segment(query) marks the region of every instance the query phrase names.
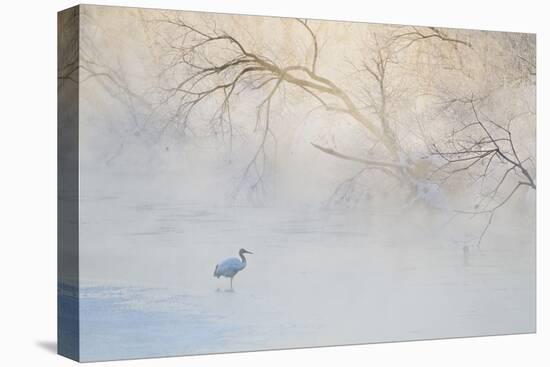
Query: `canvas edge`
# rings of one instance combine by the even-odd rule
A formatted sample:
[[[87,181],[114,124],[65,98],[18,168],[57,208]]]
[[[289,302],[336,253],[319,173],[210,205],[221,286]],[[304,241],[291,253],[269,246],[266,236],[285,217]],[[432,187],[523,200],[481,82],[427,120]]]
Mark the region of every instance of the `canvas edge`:
[[[79,84],[80,6],[78,5],[58,12],[57,17],[57,115],[58,119],[57,126],[57,161],[58,165],[57,172],[58,181],[57,186],[57,220],[58,224],[57,257],[57,353],[76,361],[80,361],[79,310],[79,153]]]

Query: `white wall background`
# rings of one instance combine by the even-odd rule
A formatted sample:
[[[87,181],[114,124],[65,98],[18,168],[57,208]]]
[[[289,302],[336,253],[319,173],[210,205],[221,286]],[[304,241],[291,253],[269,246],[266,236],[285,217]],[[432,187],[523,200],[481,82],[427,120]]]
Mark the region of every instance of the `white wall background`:
[[[1,94],[0,135],[0,366],[68,366],[74,363],[55,354],[56,320],[56,11],[75,5],[73,1],[56,0],[52,1],[18,1],[4,2],[0,17],[0,90]],[[543,309],[548,307],[548,271],[542,267],[550,265],[549,252],[543,248],[549,232],[543,225],[548,206],[545,184],[549,172],[542,168],[548,164],[548,129],[544,124],[547,113],[549,74],[545,68],[550,62],[550,27],[544,2],[531,0],[509,2],[469,0],[452,1],[400,0],[371,1],[339,0],[334,2],[283,0],[270,1],[236,0],[231,1],[215,0],[111,0],[95,2],[100,4],[137,6],[328,19],[413,24],[528,32],[536,32],[538,36],[538,229],[538,333],[533,335],[476,338],[253,353],[116,362],[117,366],[278,366],[282,365],[353,366],[507,366],[545,366],[549,363],[550,325]]]

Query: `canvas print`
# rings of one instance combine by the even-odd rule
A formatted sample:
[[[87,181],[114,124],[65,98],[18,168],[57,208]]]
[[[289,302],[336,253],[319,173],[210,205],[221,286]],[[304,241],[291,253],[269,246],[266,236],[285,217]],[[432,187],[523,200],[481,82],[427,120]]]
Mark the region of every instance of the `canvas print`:
[[[536,39],[534,34],[382,24],[85,5],[59,12],[58,86],[59,102],[59,281],[58,286],[59,354],[78,360],[91,361],[388,342],[535,332]]]

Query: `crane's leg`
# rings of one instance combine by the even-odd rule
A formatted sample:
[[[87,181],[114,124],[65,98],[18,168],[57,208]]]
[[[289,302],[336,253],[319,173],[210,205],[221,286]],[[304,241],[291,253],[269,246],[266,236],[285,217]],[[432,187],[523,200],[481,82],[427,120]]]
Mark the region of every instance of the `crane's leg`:
[[[232,280],[233,282],[233,277],[231,277],[230,280],[230,291],[233,291]]]

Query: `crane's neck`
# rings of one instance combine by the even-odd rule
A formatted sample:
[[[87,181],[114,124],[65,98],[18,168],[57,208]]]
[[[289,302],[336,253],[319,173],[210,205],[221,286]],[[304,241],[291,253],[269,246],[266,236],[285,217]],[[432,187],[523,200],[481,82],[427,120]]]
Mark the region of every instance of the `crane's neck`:
[[[239,253],[239,255],[243,264],[246,265],[247,261],[243,253]]]

